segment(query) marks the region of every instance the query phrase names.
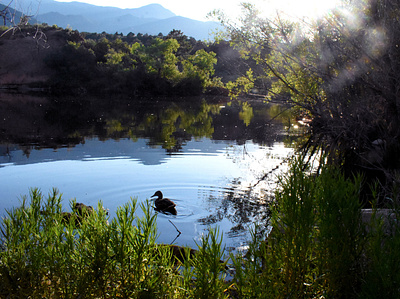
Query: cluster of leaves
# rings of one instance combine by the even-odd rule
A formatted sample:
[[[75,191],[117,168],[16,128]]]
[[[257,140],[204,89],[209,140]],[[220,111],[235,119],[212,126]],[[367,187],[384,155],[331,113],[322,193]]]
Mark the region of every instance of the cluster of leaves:
[[[105,38],[109,41],[112,42],[118,39],[130,45],[137,43],[147,46],[151,45],[153,40],[156,38],[164,40],[172,38],[178,41],[179,47],[175,54],[179,59],[180,57],[187,58],[191,54],[198,50],[202,49],[208,53],[212,52],[216,54],[217,62],[214,66],[215,71],[214,76],[221,78],[221,81],[225,83],[231,82],[231,84],[239,77],[244,76],[248,70],[249,66],[254,69],[258,68],[255,60],[244,59],[241,55],[240,51],[236,50],[234,46],[230,44],[230,42],[223,39],[219,39],[214,42],[210,42],[206,43],[184,35],[182,31],[178,30],[173,30],[165,37],[161,32],[156,36],[138,33],[139,34],[130,33],[125,36],[117,33],[113,34],[108,34],[104,32],[100,34],[96,33],[87,33],[83,32],[82,35],[85,39],[98,42]]]
[[[234,87],[248,89],[251,83],[255,84],[269,77],[268,95],[269,99],[283,98],[299,110],[299,115],[313,120],[310,124],[310,139],[303,147],[311,153],[319,149],[329,154],[330,162],[342,166],[344,171],[350,176],[354,173],[363,173],[369,183],[378,177],[381,184],[387,187],[386,191],[390,192],[393,182],[398,183],[399,163],[399,104],[400,70],[399,59],[400,51],[397,35],[400,30],[397,14],[400,10],[399,1],[364,1],[360,0],[333,11],[325,17],[314,22],[297,22],[286,20],[279,16],[275,20],[262,17],[255,7],[247,4],[243,6],[244,11],[239,23],[235,23],[221,14],[217,15],[222,23],[226,27],[232,42],[244,57],[257,61],[259,67],[237,82]]]

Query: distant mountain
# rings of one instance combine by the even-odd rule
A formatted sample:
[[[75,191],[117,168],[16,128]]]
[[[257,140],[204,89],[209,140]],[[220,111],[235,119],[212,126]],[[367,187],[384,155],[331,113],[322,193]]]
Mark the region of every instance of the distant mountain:
[[[100,18],[111,17],[115,17],[126,14],[129,14],[139,18],[150,18],[163,19],[175,16],[171,11],[166,9],[159,4],[152,4],[133,9],[123,9],[107,6],[98,6],[90,4],[78,2],[59,2],[52,0],[42,0],[38,9],[40,14],[38,15],[53,12],[58,12],[64,15],[80,15]]]
[[[40,23],[46,23],[50,25],[54,25],[55,24],[60,27],[65,28],[68,26],[70,26],[74,29],[81,31],[80,28],[82,28],[82,31],[92,32],[96,32],[99,27],[99,22],[95,20],[90,19],[81,15],[64,15],[60,13],[56,12],[52,12],[37,16]]]
[[[186,35],[202,40],[209,38],[209,34],[216,28],[220,28],[219,23],[213,22],[204,22],[177,16],[174,13],[158,4],[152,4],[133,9],[122,9],[114,7],[106,7],[77,2],[59,2],[52,0],[42,0],[38,9],[39,14],[36,17],[39,23],[46,23],[49,25],[56,25],[64,28],[68,26],[82,32],[100,32],[114,33],[118,32],[126,35],[131,32],[136,34],[140,33],[145,34],[156,35],[160,33],[167,35],[172,29],[180,30]]]
[[[185,35],[193,37],[199,39],[207,39],[212,32],[217,28],[221,29],[219,23],[213,22],[204,22],[178,16],[176,16],[171,18],[159,20],[156,21],[130,27],[124,29],[123,33],[132,31],[145,32],[151,35],[156,35],[160,32],[165,35],[169,33],[173,29],[178,29],[182,31]]]

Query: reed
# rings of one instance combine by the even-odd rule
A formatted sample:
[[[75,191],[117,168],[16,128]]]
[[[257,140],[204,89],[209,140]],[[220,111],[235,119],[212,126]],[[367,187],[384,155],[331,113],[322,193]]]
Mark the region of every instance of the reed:
[[[234,279],[239,297],[244,298],[392,298],[398,298],[399,282],[399,264],[395,261],[400,259],[400,229],[395,219],[399,219],[399,207],[393,207],[395,217],[391,217],[389,233],[383,227],[383,220],[377,216],[368,224],[369,231],[362,220],[361,207],[359,200],[359,192],[362,181],[361,177],[346,179],[337,168],[323,165],[319,173],[312,173],[301,160],[295,160],[289,172],[280,178],[280,187],[276,192],[276,201],[271,208],[272,212],[270,223],[273,228],[267,239],[255,226],[246,256],[234,255],[232,259],[236,272]]]
[[[198,244],[198,251],[193,262],[193,271],[194,285],[192,291],[192,298],[225,298],[224,291],[226,287],[224,281],[225,276],[224,271],[226,263],[222,261],[224,249],[221,247],[222,241],[222,236],[218,229],[210,229],[208,234],[202,236],[200,244]]]
[[[360,176],[352,178],[353,180],[346,179],[338,170],[326,166],[318,178],[318,191],[316,195],[317,219],[316,228],[317,226],[316,253],[316,265],[318,269],[318,279],[316,282],[322,286],[325,294],[329,297],[336,298],[341,297],[344,295],[348,298],[357,298],[364,275],[366,249],[369,236],[366,235],[365,225],[362,221],[361,216],[361,205],[359,199],[359,192],[361,188],[362,180]]]
[[[234,279],[237,292],[240,298],[261,298],[270,297],[271,294],[267,292],[270,281],[272,277],[268,276],[269,271],[266,271],[264,261],[266,254],[265,232],[259,229],[259,226],[255,225],[250,231],[251,235],[251,240],[248,245],[248,250],[245,256],[241,254],[237,254],[235,255],[231,253],[230,257],[235,270],[235,274]]]
[[[224,277],[222,273],[224,269],[224,263],[220,263],[223,251],[221,247],[222,238],[217,230],[210,230],[209,234],[203,236],[199,250],[193,255],[194,250],[187,249],[185,258],[181,257],[185,249],[179,249],[179,257],[174,257],[176,247],[156,243],[157,238],[156,215],[148,201],[139,205],[144,213],[143,217],[136,217],[137,202],[134,198],[116,211],[116,217],[108,224],[106,213],[99,202],[98,207],[76,222],[76,215],[72,214],[69,222],[64,221],[61,202],[61,196],[55,188],[46,198],[38,189],[31,189],[28,197],[22,197],[20,207],[7,211],[7,215],[2,221],[2,239],[0,257],[0,298],[41,297],[54,297],[69,298],[73,297],[92,298],[182,298],[182,296],[196,297],[201,293],[207,294],[216,299],[223,295]],[[71,207],[75,206],[76,201],[71,201]]]
[[[372,221],[370,227],[370,241],[367,248],[368,264],[360,298],[400,298],[400,265],[398,261],[400,260],[400,227],[398,221],[400,214],[400,207],[395,204],[392,208],[393,215],[385,220],[376,213],[372,217]]]
[[[280,188],[276,193],[276,204],[271,208],[272,212],[270,223],[273,228],[267,239],[257,233],[257,226],[252,235],[252,242],[250,243],[248,255],[244,261],[242,257],[233,258],[237,271],[235,278],[240,294],[245,298],[312,298],[315,267],[314,242],[316,237],[315,226],[316,221],[315,204],[316,185],[313,178],[306,173],[298,162],[293,165],[289,173],[280,178]],[[239,264],[243,265],[241,270]]]
[[[72,213],[68,222],[63,217],[62,197],[55,188],[45,197],[39,189],[31,189],[28,196],[22,196],[20,206],[9,210],[1,223],[0,282],[0,298],[73,298],[321,298],[397,298],[400,285],[400,229],[396,220],[400,217],[399,206],[393,206],[394,217],[385,222],[376,212],[367,228],[362,220],[359,193],[362,177],[346,179],[338,169],[322,165],[319,173],[312,173],[301,160],[296,160],[288,173],[281,177],[275,203],[271,206],[272,216],[269,223],[273,229],[268,235],[256,224],[252,230],[247,255],[230,254],[233,281],[227,282],[222,235],[218,229],[210,229],[199,241],[197,250],[157,243],[156,215],[148,201],[140,204],[134,199],[117,209],[115,217],[109,223],[101,202],[93,211],[75,222],[77,216]],[[138,207],[143,211],[144,216],[136,217]],[[75,201],[71,201],[71,208],[75,206]]]

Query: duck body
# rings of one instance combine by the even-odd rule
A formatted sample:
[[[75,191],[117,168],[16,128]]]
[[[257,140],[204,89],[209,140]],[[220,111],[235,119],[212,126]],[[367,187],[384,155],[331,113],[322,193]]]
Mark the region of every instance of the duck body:
[[[172,214],[173,215],[177,215],[176,206],[176,204],[171,200],[167,198],[163,198],[163,195],[161,191],[157,191],[150,197],[154,197],[157,196],[157,198],[155,200],[155,210],[161,212],[167,212]]]

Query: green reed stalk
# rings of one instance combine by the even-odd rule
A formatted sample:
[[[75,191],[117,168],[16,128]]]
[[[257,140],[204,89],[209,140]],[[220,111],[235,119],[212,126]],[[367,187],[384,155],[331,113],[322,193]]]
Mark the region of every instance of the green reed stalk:
[[[265,268],[264,258],[266,254],[265,252],[266,248],[265,237],[265,233],[261,231],[256,224],[255,227],[250,230],[251,236],[251,241],[248,246],[248,250],[245,257],[238,253],[237,255],[231,254],[230,257],[234,266],[236,271],[234,279],[240,298],[265,298],[268,280],[267,272]]]
[[[318,277],[318,283],[324,285],[325,293],[328,297],[336,298],[344,295],[348,298],[354,298],[359,291],[363,273],[364,257],[367,241],[365,227],[362,222],[361,215],[361,205],[359,199],[359,193],[362,181],[361,177],[356,177],[352,180],[345,179],[338,169],[334,169],[326,166],[318,178],[318,193],[316,197],[316,202],[318,217],[317,225],[318,229],[316,257],[319,270]]]
[[[198,251],[195,257],[193,265],[194,267],[193,271],[194,277],[193,298],[225,298],[224,291],[226,287],[224,283],[225,273],[223,275],[226,263],[222,261],[223,257],[222,238],[218,228],[212,229],[210,227],[208,234],[202,236],[200,245],[198,243]]]
[[[60,210],[61,197],[55,189],[49,194],[43,210],[41,210],[43,194],[37,189],[30,189],[30,205],[27,205],[27,198],[24,196],[21,201],[21,207],[13,209],[7,212],[8,217],[3,219],[2,232],[3,250],[0,254],[1,258],[0,274],[2,279],[2,283],[0,289],[1,294],[7,290],[16,297],[25,296],[33,296],[36,294],[43,294],[46,292],[48,281],[54,274],[53,268],[50,267],[54,264],[54,255],[51,254],[51,248],[53,247],[58,225],[57,219],[53,219],[47,215],[55,211]]]
[[[120,284],[120,295],[124,298],[128,298],[134,294],[132,274],[133,270],[132,263],[133,251],[132,246],[129,245],[128,240],[132,239],[134,234],[136,233],[135,220],[136,219],[135,214],[137,207],[137,200],[131,199],[132,200],[123,206],[118,208],[116,212],[116,218],[113,219],[111,223],[111,239],[110,244],[113,254],[112,258],[114,262],[112,265],[112,270],[114,274],[112,278],[112,284]],[[113,294],[116,295],[119,293],[114,290]]]
[[[301,160],[296,160],[287,174],[280,178],[280,187],[276,193],[276,203],[271,207],[272,215],[270,223],[273,228],[267,240],[259,239],[258,234],[252,233],[252,240],[246,257],[234,257],[233,262],[236,269],[235,281],[240,295],[251,298],[308,298],[316,297],[339,298],[354,298],[359,294],[361,284],[365,276],[365,264],[366,245],[368,241],[364,226],[361,220],[361,208],[358,197],[362,178],[357,177],[352,180],[346,179],[338,170],[323,165],[319,174],[310,173]]]
[[[304,170],[301,161],[296,161],[290,173],[280,178],[281,189],[276,194],[277,206],[272,209],[272,215],[271,224],[273,227],[271,242],[272,252],[266,257],[269,264],[270,261],[274,268],[270,268],[271,273],[276,281],[275,282],[277,289],[280,289],[279,296],[285,297],[298,298],[306,297],[310,294],[311,290],[310,286],[313,282],[313,266],[314,260],[313,251],[314,247],[316,215],[315,212],[315,195],[316,189],[315,178],[311,176]]]
[[[106,293],[107,283],[112,274],[110,265],[111,261],[110,256],[110,230],[108,226],[104,211],[103,211],[101,202],[99,202],[98,209],[95,210],[94,213],[90,213],[84,218],[76,231],[76,237],[78,241],[76,244],[76,251],[80,254],[75,254],[79,279],[77,285],[77,292],[86,297],[99,297],[104,298]]]
[[[386,220],[375,212],[372,218],[370,228],[370,240],[367,252],[368,256],[368,266],[367,273],[362,286],[362,290],[360,298],[400,298],[400,266],[399,262],[400,258],[400,227],[398,221],[400,218],[400,207],[396,205],[392,208],[392,213]]]
[[[149,213],[151,206],[149,200],[145,204],[141,204],[141,208],[145,214],[144,218],[137,218],[135,233],[128,236],[128,243],[131,247],[132,261],[132,283],[134,294],[142,296],[155,296],[157,292],[157,287],[152,279],[153,268],[155,256],[154,252],[156,244],[155,242],[157,237],[156,232],[156,214]]]

